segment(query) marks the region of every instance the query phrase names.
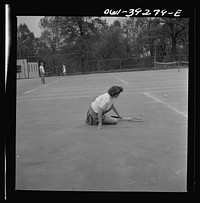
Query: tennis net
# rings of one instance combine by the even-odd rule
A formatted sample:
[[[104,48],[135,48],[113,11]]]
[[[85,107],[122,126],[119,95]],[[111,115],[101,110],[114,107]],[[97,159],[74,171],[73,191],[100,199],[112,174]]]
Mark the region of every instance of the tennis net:
[[[154,62],[154,67],[157,69],[166,69],[175,68],[188,67],[189,63],[188,61],[176,61],[174,62]]]

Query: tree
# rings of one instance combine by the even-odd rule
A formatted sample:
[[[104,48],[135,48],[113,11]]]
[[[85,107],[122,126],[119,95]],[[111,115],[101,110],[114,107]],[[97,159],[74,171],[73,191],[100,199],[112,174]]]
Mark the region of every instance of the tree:
[[[40,20],[40,26],[43,30],[41,40],[46,43],[53,53],[73,52],[77,52],[81,54],[81,70],[84,74],[85,70],[85,61],[86,55],[91,54],[92,43],[99,37],[98,33],[106,23],[98,18],[90,17],[75,16],[77,17],[71,16],[47,16]]]
[[[125,46],[122,35],[122,29],[120,21],[116,20],[106,29],[104,31],[101,35],[100,39],[98,40],[94,46],[94,52],[97,58],[106,59],[112,58],[116,58],[125,57]]]
[[[187,54],[188,46],[188,19],[180,18],[181,19],[173,18],[144,18],[144,23],[140,30],[141,30],[138,36],[137,41],[138,44],[145,45],[145,51],[149,51],[151,56],[159,56],[160,60],[165,60],[165,57],[171,55],[176,57],[169,59],[172,60],[177,60],[176,56],[179,52],[183,53],[185,51]]]
[[[24,23],[18,27],[17,38],[17,56],[19,57],[28,56],[36,54],[40,58],[44,59],[50,68],[56,73],[58,73],[61,66],[62,61],[69,62],[69,67],[75,67],[84,73],[87,59],[102,59],[119,58],[136,57],[140,58],[145,57],[150,60],[150,65],[153,61],[153,57],[157,56],[161,61],[165,61],[169,55],[181,54],[188,53],[188,31],[189,27],[188,23],[188,19],[180,18],[161,18],[139,17],[125,18],[122,20],[116,20],[110,25],[106,23],[106,21],[98,17],[78,16],[46,16],[40,20],[39,25],[42,30],[41,38],[35,38],[33,34]],[[71,60],[72,56],[68,54],[67,57],[57,58],[64,53],[77,53],[73,55],[73,60]],[[47,56],[51,53],[51,57]]]
[[[171,53],[172,55],[176,55],[177,53],[177,44],[179,40],[182,40],[186,43],[184,44],[188,44],[188,37],[189,23],[189,19],[187,18],[162,18],[162,21],[160,21],[165,23],[164,27],[167,26],[168,28],[166,30],[170,36],[171,40],[172,50],[171,48]]]
[[[17,57],[20,58],[27,56],[32,55],[35,53],[34,44],[35,38],[33,32],[30,32],[30,31],[27,25],[24,23],[19,25],[17,31]]]
[[[93,45],[100,37],[100,33],[105,26],[106,26],[105,21],[102,20],[98,18],[90,17],[75,17],[71,16],[73,17],[64,17],[60,18],[62,26],[62,33],[65,37],[66,47],[69,43],[74,45],[73,46],[73,50],[74,49],[80,53],[81,53],[81,68],[83,74],[85,71],[85,62],[86,56],[92,56]]]
[[[46,16],[40,20],[39,25],[42,30],[43,30],[41,34],[41,39],[39,39],[43,42],[50,48],[52,54],[53,53],[58,53],[62,45],[62,43],[64,39],[61,33],[61,29],[59,25],[59,16]]]
[[[125,20],[122,20],[123,38],[126,48],[127,56],[139,56],[143,50],[142,51],[143,44],[145,44],[149,43],[149,38],[147,33],[145,33],[146,30],[148,25],[148,21],[147,18],[135,17],[131,18],[125,18]]]
[[[46,44],[42,38],[35,38],[35,53],[38,55],[51,54],[52,52],[51,48]]]

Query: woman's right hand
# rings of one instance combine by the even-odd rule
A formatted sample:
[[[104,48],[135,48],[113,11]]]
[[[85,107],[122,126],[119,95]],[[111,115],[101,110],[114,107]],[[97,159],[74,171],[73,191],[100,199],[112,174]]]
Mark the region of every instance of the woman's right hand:
[[[97,128],[98,130],[101,129],[102,129],[102,125],[100,123]]]

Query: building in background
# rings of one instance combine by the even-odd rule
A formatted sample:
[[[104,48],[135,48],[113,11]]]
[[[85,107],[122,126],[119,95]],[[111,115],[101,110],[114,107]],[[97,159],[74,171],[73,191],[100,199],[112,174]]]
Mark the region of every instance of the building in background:
[[[32,78],[39,78],[39,73],[38,62],[27,62],[27,59],[18,59],[17,62],[17,79]]]

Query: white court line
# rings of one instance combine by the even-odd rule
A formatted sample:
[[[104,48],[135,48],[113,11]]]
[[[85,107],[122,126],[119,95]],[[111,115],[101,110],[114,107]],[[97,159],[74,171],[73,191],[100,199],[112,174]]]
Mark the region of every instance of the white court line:
[[[39,93],[43,93],[41,94],[46,93],[61,92],[75,92],[73,91],[77,92],[78,95],[80,91],[81,93],[87,91],[103,91],[107,90],[110,86],[102,87],[104,86],[95,87],[91,86],[86,88],[82,87],[76,87],[72,88],[74,87],[68,88],[69,87],[64,88],[60,88],[54,89],[55,88],[49,89],[47,89],[40,91],[35,92],[38,94]]]
[[[158,90],[152,91],[148,91],[148,93],[155,93],[158,92],[156,93],[163,92],[174,92],[183,91],[187,91],[189,89],[180,89],[182,90],[178,89],[176,90]]]
[[[36,90],[44,87],[56,82],[59,81],[63,80],[64,78],[59,79],[61,80],[56,80],[49,83],[41,86],[28,91],[23,94],[26,94]]]
[[[75,95],[65,96],[62,94],[60,94],[64,96],[57,97],[59,96],[55,97],[43,97],[37,98],[23,99],[21,99],[25,97],[19,97],[17,98],[17,102],[23,102],[34,101],[49,100],[64,99],[75,99],[86,98],[90,98],[94,97],[93,93],[92,95]],[[144,94],[146,93],[139,91],[141,92],[137,91],[135,92],[124,92],[123,94],[127,95],[128,94]],[[168,90],[168,92],[175,91],[184,91],[182,90]],[[161,101],[157,99],[157,100],[155,99],[153,99],[157,101],[155,102],[159,102],[162,103]],[[47,95],[50,96],[57,96],[55,95]],[[160,91],[158,92],[162,92],[164,91]],[[148,94],[147,92],[146,94]],[[45,96],[47,96],[46,94]]]
[[[95,90],[97,91],[93,91],[77,92],[65,92],[67,91],[63,92],[65,91],[58,93],[60,92],[56,93],[52,93],[51,95],[51,93],[47,94],[49,93],[45,94],[45,93],[33,95],[29,96],[29,98],[34,97],[46,97],[50,96],[50,97],[54,96],[58,96],[61,95],[59,96],[69,95],[70,98],[70,95],[76,95],[85,94],[83,95],[90,93],[90,94],[92,93],[96,94],[98,93],[102,93],[102,94],[106,92],[103,90]],[[17,97],[18,99],[23,98],[25,97],[23,96],[19,97]]]
[[[66,99],[73,99],[88,98],[94,98],[94,95],[78,95],[76,96],[69,96],[53,97],[48,97],[40,98],[24,99],[18,99],[17,102],[27,102],[38,101],[47,100],[51,100]],[[144,101],[146,102],[142,102],[134,103],[134,104],[149,103],[156,102],[154,101]],[[139,92],[134,92],[136,93],[131,93],[134,94],[142,94]]]
[[[127,85],[129,85],[129,83],[118,77],[111,73],[108,74],[115,78]]]
[[[148,93],[153,93],[166,92],[174,92],[185,91],[188,89],[180,89],[182,90],[178,89],[176,90],[164,90],[152,91],[148,91]],[[127,95],[131,94],[129,95],[134,94],[142,94],[140,93],[144,94],[144,92],[140,91],[136,92],[123,92],[123,94],[129,94]]]
[[[179,82],[187,82],[187,80],[182,80],[178,82],[175,82],[171,81],[173,82],[167,81],[166,81],[163,83],[164,82],[160,83],[162,82],[157,82],[149,83],[152,84],[162,85],[171,84],[179,84]],[[115,78],[127,85],[129,85],[129,83],[113,74],[114,73],[110,73],[108,74]],[[147,82],[138,83],[138,82],[135,83],[136,78],[133,82],[133,85],[145,84],[145,83],[150,84]],[[140,79],[136,79],[140,81],[142,80]],[[153,79],[155,79],[154,77]]]
[[[80,87],[73,87],[57,88],[45,89],[45,93],[50,92],[59,92],[74,91],[78,90],[79,91],[88,91],[98,89],[103,90],[104,88],[104,90],[109,88],[109,86],[97,86],[99,87],[95,86],[87,86],[83,87],[84,86]],[[130,86],[125,89],[127,90],[132,89],[136,90],[145,89],[155,89],[170,88],[174,88],[174,86],[170,87],[171,86],[167,86],[166,85],[171,85],[176,84],[178,83],[168,83],[170,84],[165,83],[158,83],[158,87],[154,88],[149,86],[148,88],[142,87],[138,88]],[[175,86],[178,87],[184,87],[188,85],[183,86],[183,85],[181,86]],[[134,84],[134,86],[137,86],[137,84]],[[160,86],[166,86],[164,87],[160,87]],[[39,93],[41,92],[36,92]],[[141,82],[140,84],[142,84]]]
[[[153,96],[146,92],[144,92],[142,93],[149,97],[160,103],[164,104],[169,107],[169,108],[182,115],[187,118],[188,116],[182,112],[170,105],[165,102],[164,102]]]
[[[132,84],[135,85],[141,85],[139,84],[143,85],[147,85],[145,84],[150,85],[155,85],[153,84],[158,85],[163,85],[176,84],[174,85],[186,82],[189,82],[186,80],[179,80],[178,82],[176,81],[166,81],[162,82],[164,81],[154,82],[144,82],[146,81],[140,82],[134,82],[134,80]]]
[[[31,95],[31,96],[33,100],[35,96],[36,98],[34,99],[38,99],[38,97],[42,98],[46,97],[50,97],[57,96],[70,98],[70,97],[74,98],[74,95],[77,98],[75,95],[78,94],[77,96],[80,95],[80,99],[82,97],[81,94],[93,93],[95,94],[103,92],[102,93],[105,91],[102,89],[97,89],[95,90],[91,89],[90,91],[90,88],[87,92],[87,90],[83,92],[84,91],[79,92],[81,91],[70,92],[66,91],[59,92],[61,91],[56,91],[50,92],[52,91],[46,91],[48,92],[38,94],[38,91],[36,95]],[[185,91],[188,89],[182,89],[170,90],[170,88],[175,88],[173,87],[166,87],[169,89],[165,90],[161,87],[156,87],[158,88],[129,88],[124,90],[123,94],[137,94],[142,92],[143,93],[144,91],[148,91],[149,93],[154,92],[174,92],[181,91]],[[25,97],[23,96],[21,97],[17,97],[17,99],[22,99]],[[134,92],[129,92],[132,90],[134,90]],[[180,86],[181,88],[184,86]],[[32,99],[30,98],[29,98],[30,100]],[[69,96],[64,96],[67,95]],[[154,91],[151,91],[152,90]]]
[[[170,87],[171,86],[165,87],[154,87],[156,88],[150,87],[136,88],[133,87],[132,89],[129,85],[129,87],[124,90],[126,91],[135,90],[136,91],[143,92],[141,91],[146,91],[151,92],[151,90],[155,91],[153,90],[157,91],[158,89],[160,92],[160,88],[161,90],[166,89],[174,89],[174,86]],[[188,86],[186,86],[176,86],[176,88],[184,88]]]
[[[149,87],[149,84],[153,84],[151,85],[155,84],[160,86],[161,85],[176,84],[174,85],[179,84],[181,83],[179,82],[189,82],[186,80],[179,80],[178,82],[176,81],[171,81],[167,80],[169,81],[150,82],[144,82],[146,81],[140,82],[134,82],[134,80],[132,85],[138,85],[143,84],[141,85],[147,84]],[[71,89],[79,89],[77,90],[81,89],[90,88],[88,89],[92,88],[96,88],[103,87],[108,88],[109,85],[105,86],[94,86],[88,85],[90,86],[78,86],[70,87],[66,86],[68,87],[64,87],[56,88],[52,87],[52,90],[59,90],[68,89],[66,90]],[[111,73],[108,74],[111,75],[112,77],[116,77]],[[124,81],[125,83],[125,84],[129,82]],[[122,80],[121,77],[120,80]],[[139,79],[140,81],[142,80],[140,79]]]
[[[17,102],[24,102],[33,101],[48,100],[64,99],[73,99],[88,98],[94,98],[94,94],[90,95],[81,95],[78,93],[76,93],[80,95],[63,96],[57,97],[59,96],[55,97],[43,97],[37,98],[23,99],[21,99],[25,97],[19,97],[17,98]],[[131,93],[134,94],[140,94],[140,92],[134,92],[136,93]],[[55,95],[47,95],[50,96],[57,96]]]
[[[72,96],[58,97],[51,97],[39,98],[27,99],[21,100],[23,99],[18,99],[17,102],[23,102],[34,101],[49,100],[64,99],[69,99],[84,98],[89,98],[90,97],[91,98],[95,95],[85,95],[81,96]]]

